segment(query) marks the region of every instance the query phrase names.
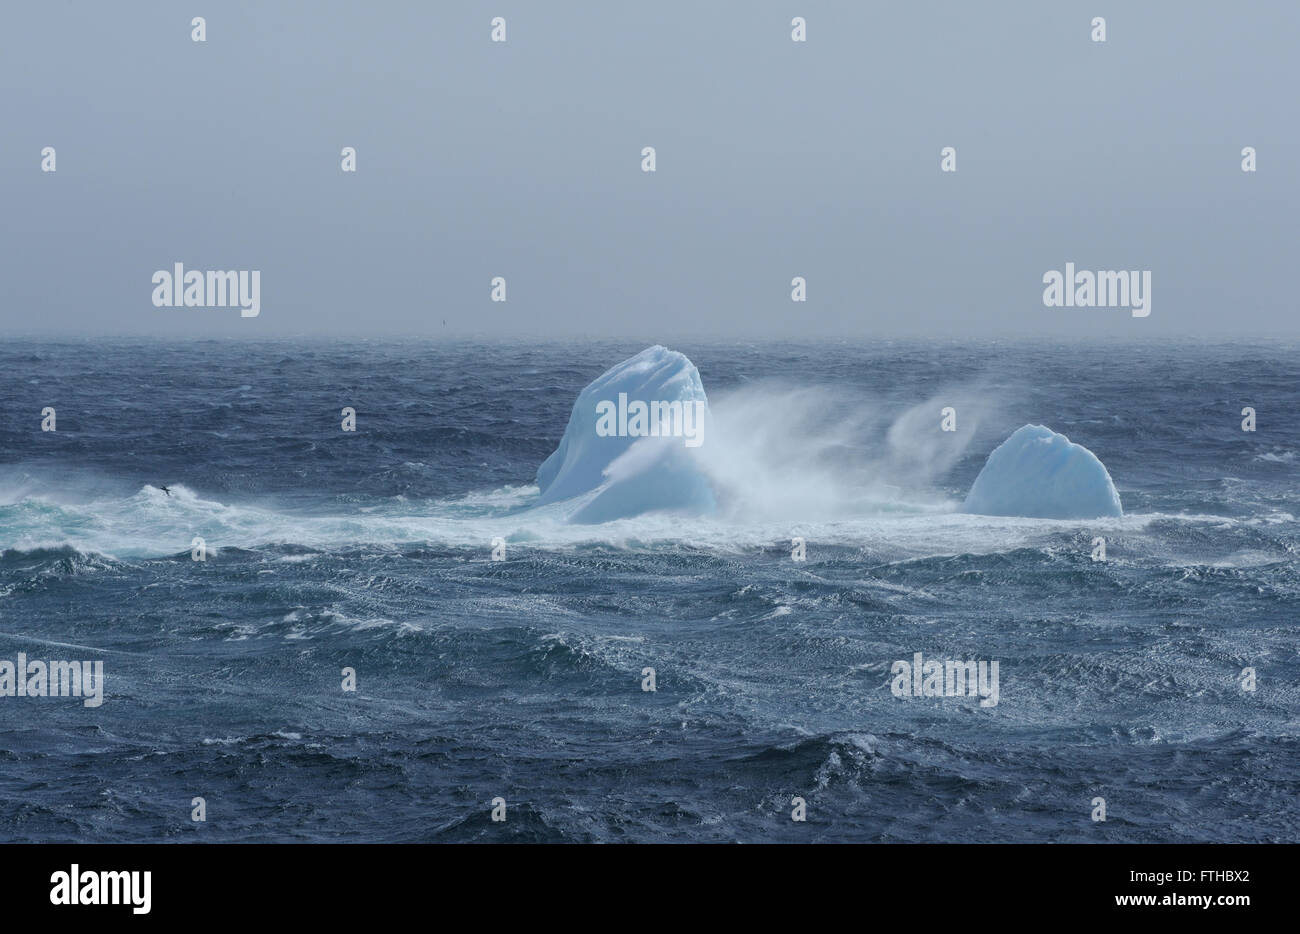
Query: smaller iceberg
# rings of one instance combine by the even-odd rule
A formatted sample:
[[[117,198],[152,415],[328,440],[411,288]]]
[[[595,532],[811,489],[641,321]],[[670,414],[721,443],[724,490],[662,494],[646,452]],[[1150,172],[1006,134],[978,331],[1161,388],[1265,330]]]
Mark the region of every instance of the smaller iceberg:
[[[714,511],[716,503],[711,485],[698,459],[698,450],[711,434],[712,420],[698,370],[685,355],[655,345],[618,364],[591,383],[578,396],[558,448],[539,466],[536,477],[540,493],[537,505],[571,500],[576,507],[569,515],[570,522],[597,523],[659,511],[699,514]]]
[[[1123,516],[1119,495],[1106,468],[1098,458],[1088,449],[1041,425],[1025,425],[1016,431],[991,453],[964,501],[962,512],[982,515],[1064,519],[1078,519]]]

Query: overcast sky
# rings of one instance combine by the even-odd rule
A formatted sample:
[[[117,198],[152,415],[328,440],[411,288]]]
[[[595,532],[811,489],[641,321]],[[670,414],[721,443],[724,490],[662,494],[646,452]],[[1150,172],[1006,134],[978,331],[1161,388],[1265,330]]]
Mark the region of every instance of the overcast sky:
[[[522,335],[641,335],[655,338],[1015,334],[1072,337],[1300,333],[1296,258],[1300,180],[1300,3],[856,2],[314,2],[8,3],[0,33],[1,332],[273,336],[303,334]],[[236,309],[154,308],[152,274],[178,261],[193,269],[261,270],[261,315],[246,319]],[[1138,320],[1122,309],[1044,308],[1042,275],[1069,262],[1081,269],[1151,270],[1151,316]],[[940,149],[957,148],[957,173],[940,172]],[[807,303],[790,301],[792,277],[807,277]],[[340,171],[342,147],[356,147],[358,172]],[[1242,147],[1257,148],[1258,172],[1241,172]],[[191,17],[206,17],[207,42],[191,42]],[[492,277],[506,277],[508,301],[490,301]],[[507,18],[507,42],[489,41],[495,15]],[[657,172],[641,172],[642,147],[656,147]],[[807,42],[791,42],[792,17],[807,19]],[[1092,17],[1106,16],[1107,42],[1092,42]],[[44,146],[57,149],[57,172],[40,171]]]

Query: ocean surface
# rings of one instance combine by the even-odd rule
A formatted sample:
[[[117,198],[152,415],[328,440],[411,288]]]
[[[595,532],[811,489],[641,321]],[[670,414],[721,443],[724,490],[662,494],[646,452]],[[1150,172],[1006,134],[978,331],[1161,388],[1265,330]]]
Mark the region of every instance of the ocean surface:
[[[559,442],[576,396],[596,376],[653,342],[6,341],[0,348],[0,659],[103,660],[104,704],[88,709],[79,698],[0,697],[0,841],[837,841],[1300,841],[1300,492],[1300,347],[1293,344],[669,343],[697,364],[715,416],[719,512],[704,518],[651,515],[587,526],[566,522],[562,508],[532,508],[534,471]],[[1123,518],[1081,521],[977,517],[956,511],[992,448],[1025,423],[1043,424],[1090,448],[1109,469],[1123,501]],[[890,666],[919,652],[928,658],[999,661],[999,700],[894,696]],[[939,431],[942,408],[953,407],[957,431]],[[356,432],[341,431],[343,407],[356,409]],[[805,799],[807,821],[791,821],[792,798]],[[1257,431],[1241,430],[1245,406],[1256,409]],[[56,409],[56,431],[41,431],[44,407]],[[806,561],[791,560],[793,537],[806,540]],[[192,821],[193,798],[205,799],[206,822]],[[206,561],[191,560],[193,538],[205,540]],[[1093,539],[1105,538],[1106,561],[1093,561]],[[356,691],[343,691],[343,668],[355,669]],[[657,691],[642,690],[644,668],[654,668]],[[506,800],[506,821],[491,820],[496,797]]]

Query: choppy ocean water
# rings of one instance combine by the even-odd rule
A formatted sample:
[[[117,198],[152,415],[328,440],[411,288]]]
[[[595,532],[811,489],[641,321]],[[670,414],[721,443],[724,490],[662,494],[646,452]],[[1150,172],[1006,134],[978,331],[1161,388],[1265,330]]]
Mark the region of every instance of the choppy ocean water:
[[[76,699],[0,697],[0,839],[8,841],[1294,841],[1300,838],[1300,720],[1298,709],[1300,358],[1296,344],[673,344],[697,364],[730,457],[721,512],[704,520],[650,516],[582,527],[530,506],[533,472],[559,441],[576,394],[603,371],[651,342],[511,343],[7,341],[0,360],[0,658],[103,659],[105,703],[91,710]],[[1042,423],[1089,447],[1108,467],[1124,502],[1124,518],[1081,522],[964,516],[955,510],[990,450],[1023,423]],[[1000,703],[893,696],[889,666],[918,652],[929,658],[998,660]],[[958,432],[937,434],[942,406],[957,410]],[[340,431],[342,407],[356,408],[357,432]],[[789,820],[794,796],[807,801],[807,822]],[[791,561],[791,537],[806,539],[807,561]],[[1243,406],[1257,410],[1257,431],[1241,431]],[[211,549],[204,563],[190,560],[195,535]],[[191,821],[192,798],[205,798],[207,822]],[[40,431],[44,407],[56,409],[57,431]],[[341,669],[356,669],[357,691],[341,690]],[[507,821],[489,819],[495,797],[507,800]],[[642,691],[643,668],[655,668],[658,691]],[[1106,799],[1107,821],[1092,821],[1094,797]],[[1106,538],[1107,561],[1090,557],[1094,538]],[[1256,669],[1256,691],[1241,689],[1242,669]],[[505,540],[506,561],[491,561],[492,539]]]

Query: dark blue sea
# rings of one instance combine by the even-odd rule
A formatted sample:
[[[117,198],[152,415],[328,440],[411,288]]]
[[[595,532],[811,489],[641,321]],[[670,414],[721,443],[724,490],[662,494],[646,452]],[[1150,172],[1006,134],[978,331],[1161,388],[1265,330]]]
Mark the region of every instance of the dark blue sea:
[[[1300,348],[1294,343],[670,343],[698,366],[724,449],[718,512],[700,517],[649,515],[585,525],[531,504],[535,469],[557,447],[578,392],[645,342],[6,341],[0,349],[0,659],[103,660],[104,704],[91,709],[78,698],[0,696],[0,841],[1106,842],[1300,841],[1300,463]],[[957,510],[990,451],[1022,424],[1044,424],[1092,450],[1108,468],[1123,501],[1124,517],[1086,521],[977,517]],[[890,666],[919,652],[927,658],[998,660],[1000,700],[894,696]],[[956,432],[938,431],[943,408],[955,410]],[[356,432],[341,430],[343,407],[356,409]],[[1243,407],[1256,410],[1256,431],[1242,431]],[[807,821],[791,820],[794,797],[805,799]],[[806,561],[792,561],[792,538],[805,539]],[[44,408],[55,409],[55,431],[41,431]],[[643,691],[643,669],[654,668],[657,690]],[[343,669],[355,670],[356,691],[343,691]]]

